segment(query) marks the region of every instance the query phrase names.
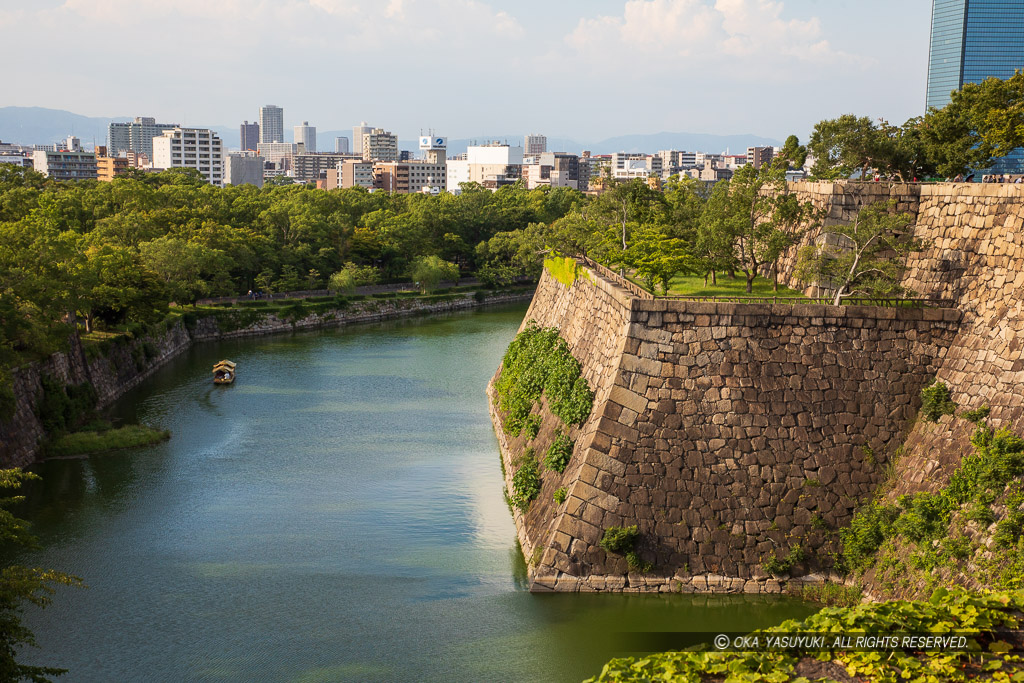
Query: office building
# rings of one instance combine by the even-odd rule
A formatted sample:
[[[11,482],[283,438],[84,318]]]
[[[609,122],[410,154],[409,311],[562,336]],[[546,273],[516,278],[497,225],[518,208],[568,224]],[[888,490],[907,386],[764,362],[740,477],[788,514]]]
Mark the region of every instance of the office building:
[[[445,160],[438,161],[375,162],[372,169],[373,175],[373,187],[383,191],[397,193],[423,193],[436,194],[446,189],[447,171]]]
[[[362,135],[362,157],[364,161],[399,161],[398,140],[396,135],[379,128],[375,128]]]
[[[545,152],[534,157],[537,163],[523,165],[523,178],[528,189],[535,189],[540,187],[580,189],[580,158],[573,154],[550,152]],[[586,182],[582,188],[586,190]]]
[[[308,121],[303,121],[301,125],[294,126],[294,142],[297,144],[304,144],[306,153],[314,153],[317,151],[316,136],[316,127],[308,125]]]
[[[175,129],[179,125],[175,123],[157,123],[154,117],[136,117],[133,122],[119,123],[110,123],[108,127],[107,148],[108,156],[113,157],[123,156],[128,152],[134,152],[152,158],[153,154],[153,139],[162,135],[167,131]]]
[[[33,165],[35,170],[50,178],[57,180],[95,180],[97,176],[97,166],[94,152],[74,151],[52,151],[38,150],[33,152]]]
[[[469,182],[479,183],[490,190],[519,181],[522,177],[523,151],[521,147],[514,147],[497,142],[487,144],[468,146],[465,158],[458,157],[447,162],[447,189],[455,193],[462,183]]]
[[[233,185],[251,184],[258,188],[264,187],[264,158],[252,152],[244,152],[239,154],[229,154],[225,160],[224,185]]]
[[[207,182],[216,186],[222,186],[224,178],[224,151],[221,139],[212,131],[208,129],[184,128],[178,127],[153,140],[153,166],[160,169],[191,168],[198,170]]]
[[[266,105],[260,109],[259,131],[260,135],[259,140],[260,143],[280,143],[284,141],[283,109],[275,105]]]
[[[79,152],[82,151],[81,142],[79,138],[73,135],[69,135],[64,141],[61,146],[61,151]]]
[[[547,151],[547,140],[546,136],[537,134],[530,134],[525,136],[524,141],[524,155],[535,155],[543,153]]]
[[[95,155],[97,170],[97,179],[102,182],[110,182],[116,177],[125,173],[130,166],[128,156],[112,157],[107,155],[107,148],[104,146],[98,146],[95,151]]]
[[[240,127],[240,150],[256,152],[260,141],[259,136],[260,127],[257,122],[250,123],[244,120]]]
[[[349,139],[346,137],[335,137],[335,153],[340,154],[350,154],[350,148]]]
[[[1024,4],[1018,0],[933,0],[926,100],[926,108],[941,108],[950,102],[950,93],[969,83],[978,83],[989,77],[1008,79],[1018,69],[1024,68]],[[1006,157],[994,160],[993,168],[979,171],[997,173],[1024,173],[1024,150],[1018,149]]]

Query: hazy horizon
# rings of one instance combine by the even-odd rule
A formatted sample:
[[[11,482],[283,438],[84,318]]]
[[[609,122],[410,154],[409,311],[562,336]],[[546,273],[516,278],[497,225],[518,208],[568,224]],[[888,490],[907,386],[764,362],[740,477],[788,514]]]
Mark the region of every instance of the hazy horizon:
[[[805,136],[817,121],[850,112],[898,121],[923,113],[930,10],[929,0],[898,3],[806,0],[593,0],[556,3],[525,0],[506,10],[494,0],[395,0],[379,3],[351,0],[224,0],[218,4],[193,0],[37,0],[28,8],[16,0],[0,0],[0,23],[11,50],[31,55],[7,75],[7,105],[60,109],[91,117],[149,116],[197,127],[233,126],[258,119],[259,106],[272,103],[284,108],[286,130],[306,120],[322,131],[344,131],[364,120],[410,139],[429,127],[451,138],[484,138],[496,131],[538,132],[553,138],[598,141],[619,135],[685,131],[721,135],[753,135],[783,140],[790,132]]]

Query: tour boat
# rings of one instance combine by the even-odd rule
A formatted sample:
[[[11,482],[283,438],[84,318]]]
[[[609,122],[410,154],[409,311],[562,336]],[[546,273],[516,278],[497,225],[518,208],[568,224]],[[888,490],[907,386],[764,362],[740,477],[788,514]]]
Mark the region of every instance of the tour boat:
[[[213,369],[214,381],[215,384],[232,384],[235,378],[235,370],[236,364],[229,360],[223,360],[214,365]]]

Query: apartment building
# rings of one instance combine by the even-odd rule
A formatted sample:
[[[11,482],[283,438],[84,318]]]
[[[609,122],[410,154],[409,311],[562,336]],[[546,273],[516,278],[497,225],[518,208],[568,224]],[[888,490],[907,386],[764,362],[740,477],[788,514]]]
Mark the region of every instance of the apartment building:
[[[34,169],[46,176],[58,180],[95,180],[97,176],[97,169],[96,158],[94,152],[74,151],[57,151],[35,150],[32,157]]]
[[[547,151],[547,140],[546,136],[538,134],[530,134],[525,136],[524,141],[524,146],[523,150],[525,155],[538,155]]]
[[[224,179],[224,151],[221,139],[212,131],[208,129],[184,128],[178,127],[153,140],[153,166],[160,169],[183,168],[193,168],[199,171],[206,181],[217,186],[222,186]]]
[[[770,166],[774,157],[774,148],[769,146],[762,147],[756,146],[747,148],[746,163],[751,165],[758,170],[763,166]]]
[[[362,134],[362,160],[367,161],[399,161],[398,137],[391,133],[380,128],[374,128],[370,132]]]
[[[361,160],[359,156],[326,152],[308,153],[296,154],[291,158],[291,169],[293,177],[299,182],[312,182],[326,177],[326,172],[331,169],[337,169],[339,163],[346,161]]]
[[[166,132],[177,128],[179,124],[171,123],[157,123],[154,117],[136,117],[133,122],[117,123],[110,123],[108,127],[107,150],[109,157],[116,157],[123,156],[130,151],[152,158],[153,154],[153,140]]]
[[[338,187],[346,188],[353,187],[362,187],[371,190],[374,186],[374,163],[369,161],[355,160],[340,162],[338,168]]]
[[[104,182],[110,182],[116,177],[125,173],[130,166],[129,160],[127,156],[121,156],[113,157],[107,155],[107,148],[104,146],[98,146],[95,151],[96,164],[97,168],[97,180]]]
[[[304,153],[304,146],[300,147],[293,143],[276,142],[268,143],[261,142],[258,146],[257,153],[261,156],[270,164],[281,167],[286,172],[293,170],[294,157],[298,154]]]

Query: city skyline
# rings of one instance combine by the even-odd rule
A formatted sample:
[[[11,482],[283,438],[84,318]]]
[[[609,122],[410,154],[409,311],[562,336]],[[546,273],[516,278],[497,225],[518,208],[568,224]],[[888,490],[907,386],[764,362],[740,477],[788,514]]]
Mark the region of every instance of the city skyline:
[[[600,139],[627,132],[689,131],[716,134],[752,134],[781,139],[792,132],[805,137],[818,120],[850,112],[900,121],[923,112],[931,1],[913,0],[894,7],[879,1],[822,3],[811,0],[607,0],[561,3],[556,8],[531,0],[507,9],[479,0],[397,0],[376,4],[344,0],[294,0],[250,6],[237,0],[211,5],[193,0],[166,3],[126,1],[42,0],[28,9],[0,0],[0,26],[27,51],[38,30],[59,38],[54,49],[21,64],[8,80],[8,105],[64,109],[90,116],[152,115],[189,126],[225,126],[253,119],[262,103],[274,102],[285,108],[285,130],[307,121],[321,131],[342,130],[360,120],[372,121],[409,140],[427,126],[463,137],[483,136],[493,131],[542,131],[549,136]],[[94,45],[90,36],[101,27],[127,35],[151,35],[146,49],[124,61],[123,46]],[[199,83],[187,75],[198,63],[230,77]],[[390,55],[363,69],[370,45],[388,45]],[[285,42],[284,54],[268,61],[261,45],[272,40]],[[156,80],[147,75],[169,59],[183,67]],[[513,106],[525,95],[556,106]],[[185,24],[197,27],[183,42],[174,37]],[[514,55],[508,59],[486,59],[487,54]],[[161,32],[152,34],[155,18],[160,17]],[[426,68],[408,70],[410,58]],[[109,63],[118,63],[117,75],[110,77]],[[203,46],[202,54],[189,51],[192,44]],[[339,72],[344,74],[340,88],[333,86]],[[133,85],[118,89],[119,77]],[[598,106],[608,97],[618,104]],[[417,107],[398,106],[413,99]],[[290,30],[302,23],[306,32]]]

